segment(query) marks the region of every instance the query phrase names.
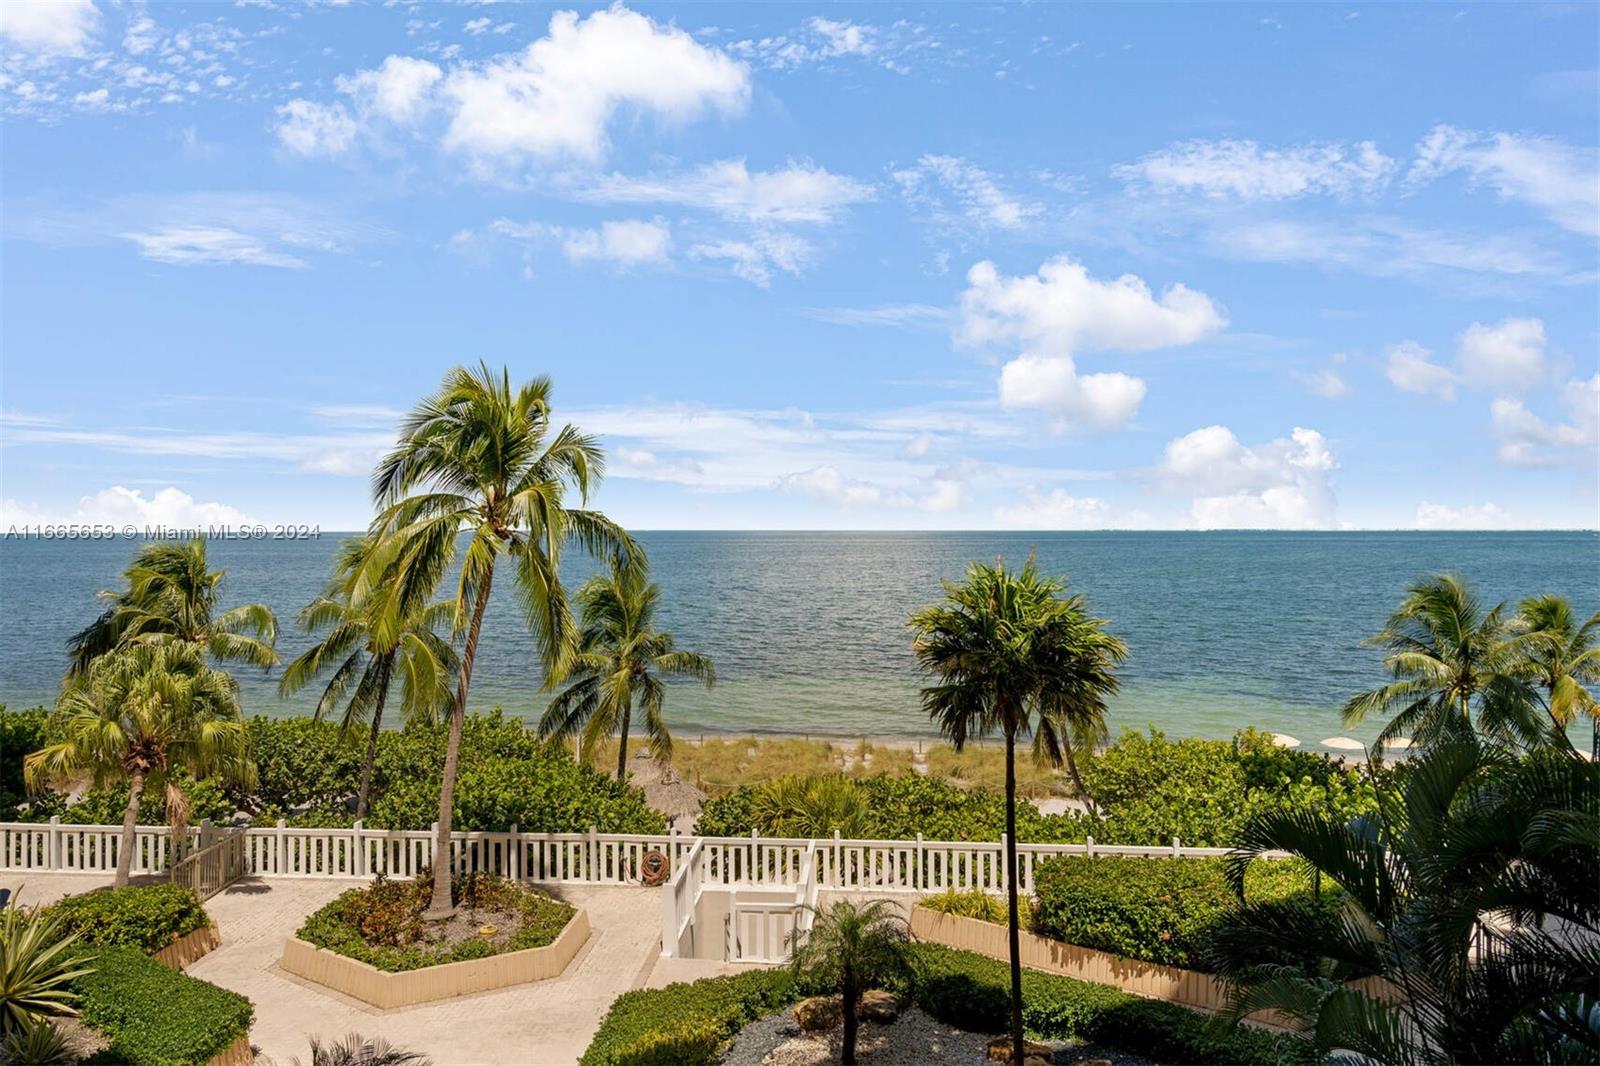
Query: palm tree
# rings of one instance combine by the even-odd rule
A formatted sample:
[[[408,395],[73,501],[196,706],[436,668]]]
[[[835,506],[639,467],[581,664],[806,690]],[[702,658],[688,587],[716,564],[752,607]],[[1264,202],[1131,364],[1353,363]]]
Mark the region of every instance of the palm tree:
[[[750,818],[764,835],[795,838],[825,837],[837,832],[846,837],[867,838],[875,836],[876,818],[866,791],[854,781],[840,774],[822,775],[787,775],[762,783],[752,793],[750,799]]]
[[[310,1038],[311,1056],[309,1066],[431,1066],[432,1060],[424,1054],[395,1047],[383,1038],[364,1038],[360,1034],[350,1033],[343,1040],[324,1045],[317,1037]],[[299,1057],[292,1060],[294,1066],[302,1066]]]
[[[945,583],[945,601],[916,612],[911,619],[915,654],[923,670],[941,680],[922,690],[922,705],[959,752],[969,738],[1000,730],[1005,740],[1006,857],[1011,977],[1011,1034],[1015,1063],[1024,1062],[1016,859],[1016,742],[1032,736],[1035,761],[1059,767],[1064,760],[1079,792],[1087,797],[1074,758],[1074,749],[1090,750],[1105,738],[1106,698],[1118,690],[1115,669],[1128,654],[1122,641],[1104,631],[1105,621],[1091,617],[1081,596],[1065,596],[1062,581],[1041,577],[1031,556],[1021,571],[1009,572],[1001,560],[990,566],[972,563],[962,584]]]
[[[1388,649],[1384,664],[1395,681],[1352,697],[1341,711],[1346,725],[1353,725],[1374,714],[1392,714],[1373,745],[1377,753],[1389,741],[1409,731],[1424,745],[1474,727],[1497,740],[1535,746],[1548,740],[1549,732],[1537,714],[1538,699],[1531,685],[1519,673],[1519,652],[1503,603],[1486,612],[1462,579],[1446,573],[1412,586],[1383,629],[1363,643]]]
[[[590,750],[603,736],[619,735],[617,781],[625,777],[629,731],[635,704],[642,710],[652,753],[660,760],[670,759],[672,740],[662,714],[666,690],[662,676],[683,676],[701,679],[709,689],[715,684],[715,670],[710,659],[699,653],[675,650],[672,635],[652,628],[660,587],[647,580],[645,564],[632,567],[613,563],[609,573],[591,578],[578,591],[583,621],[578,651],[567,674],[576,679],[551,701],[539,724],[540,736],[566,738],[581,733],[582,750]]]
[[[1534,681],[1544,690],[1545,704],[1553,720],[1564,730],[1582,713],[1592,721],[1592,755],[1600,759],[1600,703],[1587,686],[1600,682],[1600,612],[1595,613],[1579,626],[1567,600],[1558,596],[1547,595],[1525,599],[1521,602],[1516,623],[1522,634],[1518,641],[1526,668]]]
[[[126,780],[130,793],[123,824],[114,886],[128,884],[140,805],[147,790],[164,793],[166,810],[173,827],[173,842],[181,846],[187,825],[187,801],[175,776],[182,771],[197,779],[215,774],[230,782],[249,783],[255,773],[246,753],[246,728],[240,713],[237,684],[227,673],[207,666],[195,644],[173,642],[135,645],[97,658],[85,673],[67,682],[57,709],[62,740],[29,755],[23,763],[28,786],[36,789],[65,774],[92,772],[96,786]]]
[[[845,1066],[855,1065],[859,1006],[864,991],[889,983],[909,983],[913,976],[906,922],[892,904],[882,899],[860,904],[842,900],[815,912],[815,921],[808,934],[798,931],[793,935],[791,965],[795,973],[839,990],[843,1015],[841,1062]]]
[[[1403,795],[1386,797],[1377,815],[1345,823],[1323,812],[1282,807],[1256,814],[1244,827],[1228,862],[1230,878],[1241,894],[1247,865],[1267,850],[1282,850],[1306,862],[1341,888],[1337,921],[1307,921],[1304,910],[1277,903],[1246,903],[1215,937],[1215,963],[1232,984],[1229,1016],[1235,1021],[1260,1010],[1276,1010],[1311,1039],[1319,1061],[1337,1048],[1384,1064],[1591,1062],[1600,1058],[1600,863],[1600,768],[1559,747],[1521,756],[1464,730],[1423,750],[1410,767]],[[1297,965],[1263,963],[1269,957],[1317,960]]]
[[[247,604],[218,613],[216,596],[227,571],[208,568],[206,539],[199,538],[179,543],[164,542],[145,545],[125,572],[128,588],[121,592],[104,591],[99,595],[108,606],[94,622],[69,638],[70,675],[82,674],[97,657],[129,644],[179,640],[202,646],[213,660],[268,668],[280,661],[274,647],[278,623],[272,611],[263,604]]]
[[[368,581],[378,596],[393,600],[398,616],[429,597],[436,581],[455,561],[459,533],[468,533],[454,601],[454,628],[465,635],[441,781],[432,902],[425,915],[433,920],[453,913],[449,853],[459,749],[473,666],[498,559],[505,555],[514,567],[514,594],[542,654],[548,682],[560,680],[578,650],[578,637],[558,572],[563,549],[572,542],[594,554],[620,555],[628,565],[637,565],[638,549],[626,532],[598,511],[565,506],[569,488],[585,501],[604,469],[598,442],[569,425],[554,431],[550,416],[550,380],[541,376],[514,389],[506,370],[497,375],[481,364],[475,371],[457,367],[447,373],[438,392],[418,404],[403,422],[397,447],[382,459],[373,477],[374,497],[382,509],[372,531],[395,540]]]
[[[278,687],[281,695],[298,691],[329,668],[333,669],[314,712],[319,721],[348,696],[340,726],[347,737],[366,727],[366,749],[356,811],[358,820],[367,815],[376,749],[390,686],[399,677],[404,718],[432,723],[438,710],[449,704],[456,661],[455,650],[435,630],[449,618],[453,606],[446,601],[420,605],[373,596],[360,579],[382,567],[370,565],[375,555],[386,547],[371,535],[347,541],[341,550],[330,586],[301,612],[300,621],[309,633],[324,633],[321,639],[286,666]]]

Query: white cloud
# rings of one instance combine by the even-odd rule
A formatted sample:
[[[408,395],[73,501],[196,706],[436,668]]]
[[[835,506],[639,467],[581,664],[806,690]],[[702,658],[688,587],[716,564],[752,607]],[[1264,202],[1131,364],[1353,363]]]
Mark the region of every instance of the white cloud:
[[[1566,271],[1560,258],[1515,236],[1500,234],[1455,234],[1386,218],[1347,219],[1337,224],[1274,220],[1220,226],[1206,234],[1208,248],[1220,257],[1245,261],[1307,263],[1351,269],[1379,277],[1425,275],[1442,271],[1515,276],[1557,276]]]
[[[1463,171],[1472,179],[1490,185],[1503,199],[1523,201],[1540,210],[1566,229],[1588,235],[1600,235],[1600,153],[1592,148],[1578,148],[1550,138],[1504,133],[1485,134],[1440,124],[1416,148],[1416,159],[1407,175],[1407,184],[1416,188],[1450,172]]]
[[[1563,422],[1550,422],[1533,413],[1520,401],[1504,397],[1495,399],[1491,406],[1491,423],[1494,434],[1500,440],[1499,455],[1501,460],[1511,465],[1528,466],[1546,465],[1570,453],[1581,460],[1593,464],[1600,445],[1600,372],[1590,378],[1569,380],[1562,389],[1558,400],[1567,420]]]
[[[797,29],[789,33],[736,41],[729,46],[730,52],[757,61],[774,70],[791,70],[805,65],[852,57],[877,63],[898,73],[905,73],[907,68],[892,57],[913,47],[925,47],[927,42],[913,43],[916,35],[909,23],[900,22],[886,32],[875,26],[813,16]]]
[[[843,208],[872,199],[873,187],[808,162],[789,161],[784,168],[767,171],[750,171],[742,158],[709,163],[690,171],[659,176],[637,177],[611,174],[575,188],[572,195],[581,200],[603,203],[647,203],[672,204],[708,210],[726,217],[755,222],[798,222],[821,223],[834,220]]]
[[[1036,488],[1030,487],[1025,491],[1023,503],[999,506],[994,513],[999,525],[1011,528],[1046,530],[1085,530],[1106,529],[1123,524],[1114,507],[1104,499],[1093,497],[1075,497],[1061,488],[1042,495]]]
[[[1348,394],[1350,388],[1338,370],[1347,360],[1345,353],[1336,353],[1329,359],[1329,366],[1320,370],[1296,374],[1311,392],[1326,399],[1341,399]]]
[[[132,232],[122,235],[138,246],[142,257],[156,261],[183,266],[229,264],[242,264],[302,270],[308,265],[304,259],[280,250],[271,249],[257,237],[226,228],[199,226],[177,226],[149,232]]]
[[[965,159],[955,156],[930,154],[920,157],[916,166],[894,171],[892,175],[908,202],[932,210],[936,218],[945,223],[953,222],[957,216],[979,226],[1015,230],[1042,214],[1043,208],[1038,204],[1023,201],[1006,192],[992,174]],[[954,202],[954,208],[945,206],[940,190]]]
[[[817,320],[842,325],[864,325],[913,329],[946,329],[954,319],[949,309],[932,305],[914,304],[886,304],[869,307],[828,307],[807,309],[804,314]]]
[[[831,465],[821,465],[807,470],[782,476],[774,485],[780,491],[798,493],[847,507],[880,507],[913,508],[929,511],[948,511],[957,509],[963,504],[963,488],[960,480],[953,477],[935,477],[920,494],[847,477]]]
[[[1397,163],[1368,141],[1351,146],[1336,144],[1311,144],[1279,149],[1263,147],[1250,140],[1193,140],[1172,145],[1132,163],[1115,166],[1112,174],[1128,183],[1146,185],[1159,191],[1192,191],[1215,197],[1230,197],[1245,200],[1279,200],[1317,194],[1343,196],[1358,192],[1369,193],[1384,187],[1394,174]]]
[[[564,254],[572,261],[601,260],[625,266],[666,261],[671,247],[670,227],[659,220],[618,220],[603,222],[598,229],[560,230]]]
[[[690,258],[727,261],[735,274],[763,288],[769,286],[775,269],[798,276],[813,258],[813,247],[802,238],[779,231],[755,232],[747,239],[735,239],[707,242],[694,245],[689,251]]]
[[[359,71],[355,74],[336,78],[335,84],[339,91],[353,97],[362,112],[374,114],[394,123],[404,125],[417,121],[432,103],[430,92],[444,74],[433,62],[391,54],[377,69]]]
[[[1405,341],[1389,346],[1385,373],[1390,383],[1401,390],[1448,401],[1455,399],[1457,376],[1453,371],[1430,361],[1431,352],[1415,341]]]
[[[21,51],[43,55],[80,55],[99,24],[100,14],[91,0],[8,0],[0,5],[0,35]]]
[[[146,526],[190,529],[221,525],[239,526],[258,524],[243,511],[219,502],[201,502],[176,487],[164,487],[147,498],[141,490],[118,485],[80,498],[71,514],[54,514],[34,504],[23,504],[11,498],[0,502],[0,526],[53,523],[69,524],[134,525],[142,532]]]
[[[1418,505],[1412,527],[1421,530],[1478,530],[1511,528],[1511,517],[1509,513],[1493,502],[1455,507],[1424,501]]]
[[[825,42],[819,52],[827,58],[847,55],[870,56],[877,51],[875,28],[854,23],[848,20],[832,20],[821,17],[812,17],[807,26]]]
[[[658,23],[618,5],[580,19],[575,12],[561,11],[551,17],[548,34],[522,51],[481,64],[464,64],[451,70],[441,88],[452,114],[444,144],[483,157],[571,157],[596,162],[607,153],[606,131],[616,113],[625,106],[680,124],[711,110],[736,114],[747,105],[750,88],[745,66],[716,49],[705,47],[681,30]]]
[[[1542,320],[1534,318],[1507,318],[1494,327],[1474,322],[1457,338],[1457,359],[1461,374],[1472,383],[1482,386],[1520,391],[1541,381],[1546,376],[1545,353],[1545,334]]]
[[[479,35],[487,31],[493,22],[489,17],[478,17],[470,20],[463,24],[463,29],[468,33],[474,35]]]
[[[1039,407],[1052,415],[1057,429],[1103,430],[1118,427],[1133,417],[1146,391],[1143,381],[1122,373],[1078,374],[1073,353],[1083,349],[1139,350],[1192,343],[1223,328],[1226,321],[1206,295],[1175,284],[1157,300],[1143,280],[1129,274],[1107,282],[1090,278],[1085,267],[1063,256],[1045,262],[1036,275],[1003,277],[991,261],[979,262],[969,271],[957,336],[964,343],[982,345],[1013,341],[1024,350],[1002,368],[998,385],[1002,405],[1011,408]]]
[[[280,140],[290,151],[303,156],[337,156],[352,147],[359,128],[343,104],[322,104],[303,99],[295,99],[277,108],[278,123],[275,129]]]
[[[1192,496],[1190,520],[1198,528],[1271,528],[1306,529],[1331,527],[1335,520],[1335,501],[1330,478],[1338,465],[1325,438],[1315,430],[1295,427],[1289,438],[1280,438],[1254,447],[1243,444],[1228,427],[1213,424],[1168,442],[1155,474],[1170,489]]]

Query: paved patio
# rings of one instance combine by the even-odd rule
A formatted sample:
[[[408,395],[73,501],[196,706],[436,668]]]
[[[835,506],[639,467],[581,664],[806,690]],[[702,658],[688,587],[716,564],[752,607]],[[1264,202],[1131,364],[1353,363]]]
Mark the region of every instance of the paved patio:
[[[206,903],[219,927],[223,945],[186,969],[192,975],[246,995],[257,1007],[251,1038],[262,1054],[281,1064],[308,1057],[308,1036],[333,1040],[352,1032],[384,1037],[397,1046],[429,1054],[439,1066],[563,1066],[578,1061],[614,997],[631,988],[714,975],[734,969],[719,962],[659,959],[661,902],[658,891],[614,886],[550,886],[554,894],[589,912],[592,937],[562,976],[552,980],[386,1012],[312,985],[282,971],[278,966],[283,940],[299,927],[304,917],[355,883],[349,880],[244,880]],[[0,872],[0,887],[19,889],[21,903],[44,902],[100,886],[110,879],[92,876]]]

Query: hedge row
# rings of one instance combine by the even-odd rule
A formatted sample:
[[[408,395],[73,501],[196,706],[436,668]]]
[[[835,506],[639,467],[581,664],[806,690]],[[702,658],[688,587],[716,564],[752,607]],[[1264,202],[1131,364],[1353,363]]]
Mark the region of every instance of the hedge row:
[[[763,970],[669,985],[663,988],[634,990],[622,994],[613,1003],[580,1062],[580,1066],[709,1066],[716,1061],[720,1050],[746,1023],[785,1007],[800,997],[793,978],[784,970]]]
[[[184,936],[209,924],[209,918],[197,897],[187,889],[172,883],[97,890],[64,899],[49,909],[63,918],[67,932],[77,933],[85,944],[109,947],[117,946],[134,947],[152,955]]]
[[[201,1066],[249,1031],[254,1009],[247,998],[188,976],[131,947],[95,948],[90,961],[94,971],[73,981],[83,1022],[104,1034],[110,1046],[88,1061],[136,1066]]]

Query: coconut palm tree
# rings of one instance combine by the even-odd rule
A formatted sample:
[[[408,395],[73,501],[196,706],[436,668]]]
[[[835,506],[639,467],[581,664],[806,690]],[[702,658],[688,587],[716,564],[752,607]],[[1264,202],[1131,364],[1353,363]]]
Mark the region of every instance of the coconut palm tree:
[[[672,635],[652,628],[660,596],[658,585],[648,581],[644,565],[630,567],[614,563],[608,573],[591,578],[577,592],[583,621],[578,650],[567,675],[575,680],[552,700],[538,725],[541,736],[566,738],[580,733],[582,749],[588,752],[603,736],[618,735],[617,781],[622,781],[626,772],[627,744],[635,705],[641,710],[652,753],[661,761],[671,758],[672,739],[662,714],[666,691],[663,676],[683,676],[701,679],[709,689],[716,683],[712,661],[702,654],[674,649]]]
[[[860,904],[842,900],[816,912],[810,933],[795,932],[792,944],[791,966],[795,973],[839,990],[843,1017],[841,1064],[855,1065],[859,1006],[863,992],[889,983],[908,984],[913,976],[906,922],[892,903],[880,899]]]
[[[382,459],[373,477],[374,496],[381,509],[372,531],[395,541],[364,578],[377,595],[396,601],[397,616],[431,596],[433,584],[455,560],[459,534],[467,533],[454,600],[453,626],[464,638],[441,782],[433,897],[425,916],[435,920],[453,913],[449,850],[460,743],[473,665],[498,562],[503,556],[513,568],[515,598],[541,652],[548,682],[560,681],[578,650],[578,637],[559,575],[560,559],[569,543],[637,565],[638,549],[628,534],[598,511],[566,506],[567,492],[576,491],[584,502],[603,472],[603,455],[597,442],[568,424],[556,430],[551,422],[549,378],[541,377],[513,388],[507,371],[496,374],[484,364],[475,369],[452,368],[436,393],[419,403],[403,421],[398,445]]]
[[[69,638],[70,674],[81,674],[95,658],[129,644],[179,640],[202,646],[212,660],[268,668],[280,661],[274,647],[277,629],[275,614],[263,604],[249,604],[218,612],[217,595],[227,571],[208,569],[206,539],[198,538],[181,543],[163,542],[145,545],[125,572],[128,587],[121,592],[105,591],[99,595],[108,606],[94,622]]]
[[[1473,729],[1502,742],[1534,747],[1550,741],[1551,732],[1538,712],[1538,695],[1521,670],[1520,651],[1503,603],[1487,611],[1462,579],[1444,573],[1412,586],[1383,629],[1363,643],[1388,650],[1383,665],[1396,680],[1350,698],[1341,712],[1347,726],[1377,714],[1391,715],[1374,742],[1375,753],[1391,740],[1409,731],[1423,745]]]
[[[1523,632],[1517,642],[1530,677],[1543,689],[1546,706],[1553,720],[1564,730],[1581,714],[1592,721],[1592,755],[1600,759],[1600,703],[1588,687],[1600,683],[1600,611],[1579,625],[1569,602],[1560,596],[1546,595],[1525,599],[1520,604],[1515,626]]]
[[[184,641],[135,645],[97,658],[85,673],[68,682],[57,705],[58,726],[64,739],[28,755],[23,764],[29,787],[36,789],[64,775],[91,772],[96,786],[125,781],[130,791],[122,829],[114,886],[128,884],[140,806],[147,791],[163,793],[175,843],[185,839],[188,804],[175,776],[181,771],[197,779],[216,774],[227,781],[250,784],[255,774],[246,752],[246,728],[240,712],[237,684],[229,674],[206,665],[196,645]]]
[[[909,623],[915,635],[914,651],[922,669],[940,680],[922,691],[922,706],[959,752],[969,738],[999,731],[1005,739],[1006,859],[1011,972],[1011,1035],[1015,1062],[1024,1062],[1016,859],[1016,744],[1031,737],[1036,762],[1058,766],[1065,762],[1078,790],[1087,797],[1074,759],[1075,750],[1089,750],[1106,737],[1106,698],[1118,690],[1116,668],[1128,654],[1124,643],[1104,630],[1105,621],[1090,616],[1082,597],[1064,595],[1064,583],[1040,575],[1032,556],[1020,571],[1008,571],[1001,560],[992,565],[971,564],[963,584],[945,583],[945,601],[916,611]]]
[[[299,690],[323,673],[333,668],[314,712],[319,721],[344,701],[341,727],[347,738],[366,728],[366,748],[356,810],[358,820],[367,815],[376,749],[391,683],[400,680],[402,717],[432,723],[437,712],[449,704],[457,658],[451,644],[436,631],[449,620],[453,607],[448,601],[420,605],[372,595],[362,584],[361,577],[383,569],[372,564],[374,554],[386,549],[382,541],[370,535],[346,541],[335,564],[335,576],[326,590],[303,609],[299,619],[308,633],[323,633],[321,639],[285,667],[278,689],[283,696]]]
[[[1557,746],[1523,755],[1480,738],[1469,730],[1437,742],[1413,759],[1402,795],[1387,797],[1377,814],[1347,822],[1310,809],[1279,808],[1256,814],[1241,830],[1238,847],[1226,860],[1233,885],[1242,893],[1246,866],[1264,852],[1282,849],[1340,886],[1337,921],[1307,921],[1304,911],[1280,903],[1248,902],[1214,938],[1214,961],[1232,984],[1229,1014],[1234,1022],[1255,1011],[1276,1010],[1311,1040],[1319,1060],[1337,1049],[1386,1064],[1600,1061],[1600,827],[1600,768]],[[1262,963],[1265,958],[1318,960],[1295,966]]]

